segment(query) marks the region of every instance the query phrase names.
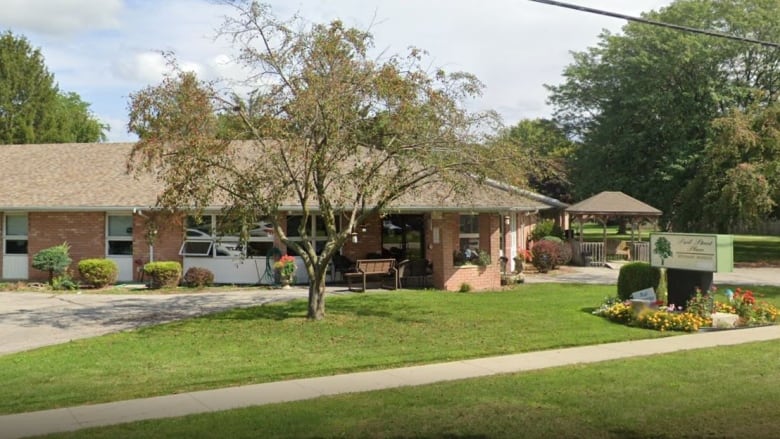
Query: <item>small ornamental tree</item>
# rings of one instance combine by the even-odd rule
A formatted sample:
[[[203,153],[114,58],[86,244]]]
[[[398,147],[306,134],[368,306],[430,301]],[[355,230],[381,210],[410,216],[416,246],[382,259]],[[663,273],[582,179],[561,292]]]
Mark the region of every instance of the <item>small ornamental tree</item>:
[[[414,195],[432,184],[446,185],[451,194],[463,194],[487,166],[480,164],[490,155],[478,153],[489,130],[481,122],[495,122],[494,113],[475,114],[465,110],[465,101],[479,95],[483,85],[471,74],[431,69],[422,51],[412,48],[407,56],[394,55],[380,60],[371,54],[373,39],[369,32],[347,27],[337,20],[327,24],[311,24],[298,19],[283,21],[274,17],[268,6],[255,1],[232,0],[236,12],[227,18],[220,34],[231,41],[248,76],[241,84],[250,96],[220,93],[219,87],[199,80],[193,73],[178,72],[165,78],[162,83],[131,95],[129,129],[140,137],[128,165],[155,173],[165,186],[158,203],[169,210],[189,206],[198,212],[218,198],[226,207],[224,214],[244,226],[268,217],[280,242],[301,257],[309,278],[308,319],[322,319],[325,314],[325,279],[329,264],[356,226],[384,212],[398,197]],[[301,220],[297,231],[287,231],[280,223],[290,206],[300,206]],[[315,244],[310,227],[315,215],[327,239]]]
[[[48,272],[48,281],[51,285],[55,275],[59,275],[65,273],[72,261],[69,255],[70,246],[66,243],[59,245],[44,249],[35,254],[32,261],[32,267],[39,270]]]

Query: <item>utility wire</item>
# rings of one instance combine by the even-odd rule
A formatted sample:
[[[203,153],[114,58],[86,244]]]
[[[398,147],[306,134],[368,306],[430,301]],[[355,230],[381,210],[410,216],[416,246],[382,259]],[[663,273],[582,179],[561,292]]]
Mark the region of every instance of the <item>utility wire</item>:
[[[737,41],[751,43],[773,48],[780,48],[780,43],[759,40],[731,35],[715,31],[708,30],[650,20],[643,18],[586,7],[552,0],[529,0],[535,2],[555,6],[616,18],[662,27],[674,29],[686,32],[702,34],[715,37],[729,39]]]

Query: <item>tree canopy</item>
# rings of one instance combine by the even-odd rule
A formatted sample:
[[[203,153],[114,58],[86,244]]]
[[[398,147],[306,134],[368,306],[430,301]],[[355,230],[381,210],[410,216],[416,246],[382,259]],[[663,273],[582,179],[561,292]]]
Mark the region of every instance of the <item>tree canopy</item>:
[[[26,38],[14,36],[10,31],[0,34],[0,144],[58,143],[75,142],[93,142],[105,140],[105,132],[109,127],[95,118],[89,110],[89,104],[83,102],[78,94],[60,92],[52,74],[46,68],[43,57],[39,49],[33,49]]]
[[[701,164],[717,120],[754,105],[767,106],[777,100],[780,89],[779,50],[759,45],[634,23],[624,26],[622,35],[602,34],[598,45],[574,54],[574,62],[566,68],[562,85],[550,86],[550,101],[556,108],[556,118],[579,143],[571,162],[571,177],[577,196],[584,197],[606,190],[620,190],[662,209],[668,221],[696,216],[706,198],[701,180],[703,170]],[[780,41],[780,12],[775,1],[759,0],[679,0],[659,11],[643,14],[648,19],[770,41]],[[704,225],[682,220],[674,222],[678,229]],[[717,211],[740,208],[738,204],[724,203],[722,198]],[[744,177],[747,170],[762,167],[751,164],[733,171]],[[734,225],[733,220],[719,223]],[[778,192],[767,187],[769,194]]]
[[[383,211],[394,199],[423,190],[431,182],[445,182],[456,191],[473,181],[465,175],[479,173],[480,123],[492,120],[492,114],[473,114],[464,109],[463,101],[481,92],[482,84],[471,74],[428,69],[423,51],[412,48],[407,56],[395,55],[378,59],[369,55],[374,41],[367,31],[347,27],[338,20],[327,24],[308,24],[296,18],[286,22],[275,17],[268,6],[253,1],[229,1],[236,14],[227,18],[219,34],[231,40],[248,75],[242,86],[251,89],[250,100],[237,93],[219,94],[217,85],[204,82],[191,73],[176,71],[159,84],[131,95],[129,129],[140,137],[129,165],[155,170],[167,186],[159,204],[172,208],[192,207],[199,210],[210,205],[217,196],[227,207],[225,213],[246,225],[266,216],[273,223],[276,236],[303,259],[310,280],[308,317],[316,320],[324,316],[325,275],[328,263],[358,224]],[[292,205],[304,215],[297,232],[301,240],[290,240],[280,222]],[[314,215],[324,224],[328,242],[316,248],[307,227]],[[233,139],[252,139],[248,142],[229,142]]]

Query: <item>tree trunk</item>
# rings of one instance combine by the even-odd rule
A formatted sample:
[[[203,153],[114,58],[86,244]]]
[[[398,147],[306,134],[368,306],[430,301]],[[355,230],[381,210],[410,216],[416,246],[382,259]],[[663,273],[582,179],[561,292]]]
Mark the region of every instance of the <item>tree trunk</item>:
[[[307,318],[311,320],[322,320],[325,316],[325,269],[318,268],[315,272],[314,277],[310,279],[308,302],[308,309]]]

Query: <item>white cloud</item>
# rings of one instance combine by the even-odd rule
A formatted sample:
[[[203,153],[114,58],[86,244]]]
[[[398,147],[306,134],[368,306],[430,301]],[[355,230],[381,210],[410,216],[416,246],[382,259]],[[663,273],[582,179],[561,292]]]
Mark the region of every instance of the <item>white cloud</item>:
[[[12,0],[3,0],[0,15],[0,26],[47,35],[75,34],[91,30],[113,29],[118,27],[119,23],[118,16],[122,9],[122,0],[116,0]]]

